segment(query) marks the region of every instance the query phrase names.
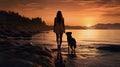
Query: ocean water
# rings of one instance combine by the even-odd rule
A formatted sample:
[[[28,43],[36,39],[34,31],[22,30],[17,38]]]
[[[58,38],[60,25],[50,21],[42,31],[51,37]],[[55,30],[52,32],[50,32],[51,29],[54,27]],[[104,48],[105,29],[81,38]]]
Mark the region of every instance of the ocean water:
[[[120,67],[120,53],[118,52],[114,52],[102,50],[99,50],[96,48],[101,46],[108,45],[120,45],[120,39],[119,34],[120,36],[120,30],[66,30],[66,32],[72,32],[73,39],[74,38],[75,38],[77,42],[76,55],[76,57],[72,58],[68,56],[67,48],[68,46],[66,34],[63,34],[63,40],[61,50],[61,52],[63,59],[65,62],[66,67]],[[57,48],[56,39],[55,33],[51,30],[50,31],[46,31],[43,33],[38,34],[34,35],[33,36],[31,42],[31,43],[38,44],[43,44],[41,45],[47,47],[51,49]]]
[[[85,44],[83,43],[88,44],[86,43],[91,44],[95,43],[98,44],[102,43],[107,44],[118,44],[119,46],[120,42],[120,36],[119,38],[120,33],[120,30],[68,30],[65,32],[72,32],[73,39],[74,38],[75,38],[77,42],[78,43]],[[38,41],[45,44],[46,43],[53,44],[57,43],[55,42],[56,40],[55,41],[56,37],[55,34],[52,30],[50,31],[46,31],[43,33],[38,34],[33,36],[33,40],[34,39],[40,40]],[[66,42],[67,40],[66,36],[67,35],[63,34],[63,42]]]

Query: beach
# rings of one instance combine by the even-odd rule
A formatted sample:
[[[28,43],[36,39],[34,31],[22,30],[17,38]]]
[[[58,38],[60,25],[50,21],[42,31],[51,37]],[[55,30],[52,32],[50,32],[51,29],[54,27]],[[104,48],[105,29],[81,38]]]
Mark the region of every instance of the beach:
[[[106,37],[107,36],[105,33],[100,35],[104,36],[104,38],[102,37],[96,38],[96,35],[98,35],[95,31],[105,32],[105,30],[93,30],[91,31],[97,34],[85,34],[85,32],[92,32],[89,30],[66,30],[73,32],[72,36],[76,39],[77,43],[76,54],[75,56],[72,56],[68,54],[68,48],[67,50],[68,45],[65,33],[63,36],[63,40],[61,50],[57,50],[57,45],[55,41],[55,36],[51,29],[46,31],[44,31],[41,33],[33,34],[32,36],[28,37],[20,38],[22,37],[8,37],[8,39],[4,41],[4,39],[1,39],[0,44],[4,45],[2,46],[0,46],[1,47],[1,51],[0,62],[1,67],[4,67],[6,63],[7,64],[6,67],[10,65],[11,65],[15,67],[14,63],[20,65],[24,67],[39,67],[37,66],[46,67],[52,67],[57,66],[55,67],[60,67],[60,65],[63,67],[63,66],[68,67],[119,67],[120,65],[120,48],[119,37]],[[115,33],[116,35],[119,34],[119,30],[117,30],[118,33]],[[110,34],[108,35],[112,36],[115,34]],[[61,59],[57,58],[59,57],[63,58]],[[61,61],[59,64],[59,60]],[[111,31],[110,29],[109,32]],[[77,34],[75,33],[78,32]],[[5,59],[6,58],[8,59]]]
[[[120,57],[119,57],[120,56],[120,53],[119,53],[120,51],[119,48],[120,48],[120,45],[119,45],[120,43],[119,43],[119,37],[117,37],[117,34],[119,35],[119,30],[114,30],[115,33],[110,33],[110,31],[113,31],[113,30],[67,30],[67,31],[70,31],[74,33],[72,35],[77,40],[76,56],[75,57],[71,57],[68,55],[68,50],[67,51],[68,43],[67,43],[66,35],[65,34],[63,35],[63,43],[62,42],[61,53],[63,58],[63,61],[65,61],[65,65],[66,65],[66,67],[119,67],[120,65],[119,64],[120,64]],[[42,46],[44,46],[50,49],[56,49],[57,48],[57,45],[55,41],[55,36],[54,33],[52,31],[46,31],[46,32],[44,32],[43,34],[38,34],[33,36],[31,41],[32,43],[42,43],[43,44]],[[111,34],[107,34],[107,33],[105,34],[105,32],[107,32]],[[97,38],[97,35],[99,35],[99,37]],[[114,37],[111,37],[111,36],[114,36]],[[115,36],[113,35],[116,34]],[[93,32],[94,34],[92,34]],[[109,37],[107,37],[108,35]],[[79,33],[79,32],[81,32]],[[100,33],[100,32],[102,32]],[[78,36],[80,36],[78,37]],[[85,37],[85,36],[87,36]],[[103,36],[105,36],[103,37]],[[76,32],[77,32],[77,33]],[[118,33],[117,33],[118,32]],[[90,33],[91,33],[91,34]],[[99,33],[99,34],[98,33]],[[115,37],[116,36],[116,37]]]

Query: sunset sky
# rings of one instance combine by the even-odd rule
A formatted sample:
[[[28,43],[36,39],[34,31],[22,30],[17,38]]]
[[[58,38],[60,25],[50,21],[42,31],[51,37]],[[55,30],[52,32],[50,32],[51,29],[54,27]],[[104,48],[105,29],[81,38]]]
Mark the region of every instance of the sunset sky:
[[[9,10],[13,11],[18,12],[23,16],[30,17],[30,18],[35,17],[40,17],[47,23],[45,24],[52,25],[53,25],[54,19],[55,15],[56,17],[56,12],[59,10],[61,10],[63,14],[65,21],[65,25],[70,25],[75,26],[75,25],[79,26],[79,25],[83,26],[87,26],[94,25],[98,23],[120,23],[120,0],[0,0],[0,10]]]

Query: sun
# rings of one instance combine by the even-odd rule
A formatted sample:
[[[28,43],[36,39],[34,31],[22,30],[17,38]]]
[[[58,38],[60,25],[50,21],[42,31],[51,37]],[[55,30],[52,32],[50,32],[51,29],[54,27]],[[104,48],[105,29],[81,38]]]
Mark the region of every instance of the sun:
[[[91,24],[87,24],[86,27],[88,27],[88,28],[92,26]]]
[[[85,17],[84,18],[84,25],[88,28],[89,28],[93,25],[96,20],[96,18],[91,16],[87,16]]]

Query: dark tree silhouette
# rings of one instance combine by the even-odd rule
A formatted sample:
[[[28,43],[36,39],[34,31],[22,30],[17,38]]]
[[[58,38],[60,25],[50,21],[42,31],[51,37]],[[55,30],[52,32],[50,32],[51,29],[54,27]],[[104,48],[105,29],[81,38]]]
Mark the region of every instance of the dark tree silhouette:
[[[36,23],[42,25],[46,25],[44,21],[42,21],[42,19],[38,17],[30,19],[30,18],[19,15],[19,13],[16,13],[12,11],[7,11],[9,12],[1,10],[0,13],[0,22],[13,23],[13,22],[20,23],[20,22],[23,23],[31,23],[35,24]]]
[[[0,10],[0,32],[4,32],[8,33],[8,30],[11,35],[11,32],[10,31],[14,32],[16,34],[18,32],[23,32],[21,33],[26,32],[42,32],[40,31],[51,29],[46,25],[45,21],[44,21],[39,17],[34,18],[30,18],[23,16],[20,15],[20,14],[13,11],[6,11]]]

